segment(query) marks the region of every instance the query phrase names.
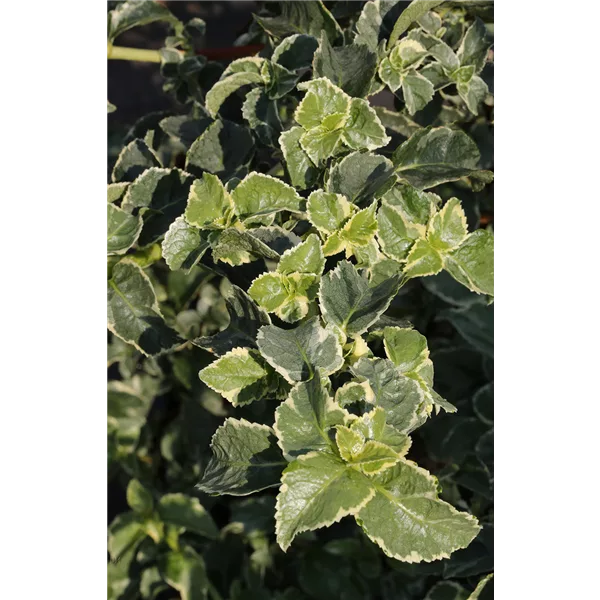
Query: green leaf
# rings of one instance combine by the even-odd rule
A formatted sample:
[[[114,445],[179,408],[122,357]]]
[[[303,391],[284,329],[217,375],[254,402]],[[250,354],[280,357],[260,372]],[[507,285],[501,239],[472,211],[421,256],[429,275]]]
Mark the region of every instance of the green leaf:
[[[344,424],[350,415],[332,400],[325,385],[327,380],[315,375],[310,381],[299,383],[292,389],[288,398],[276,408],[274,430],[278,439],[278,444],[286,458],[291,459],[303,454],[313,451],[331,449],[332,441],[327,432],[334,426]]]
[[[461,83],[457,84],[457,89],[460,97],[463,99],[471,113],[477,115],[480,104],[484,101],[489,91],[488,87],[484,80],[477,76],[473,76],[468,83]]]
[[[448,320],[465,340],[481,352],[493,358],[494,350],[493,340],[494,322],[494,310],[493,306],[487,306],[480,304],[474,304],[474,305],[461,308],[447,310],[440,313],[439,319]]]
[[[112,183],[107,185],[107,203],[114,203],[122,199],[127,190],[129,186],[129,182],[124,182],[120,183]]]
[[[198,600],[206,598],[209,583],[203,558],[193,550],[190,546],[186,546],[180,551],[176,552],[172,551],[162,555],[159,560],[159,568],[162,576],[166,582],[180,594],[182,600]]]
[[[108,282],[108,329],[124,341],[132,345],[145,355],[156,355],[167,351],[183,341],[172,329],[167,326],[160,311],[154,290],[149,279],[138,265],[128,259],[124,259],[115,265],[112,272],[112,277]]]
[[[135,512],[126,512],[120,514],[113,520],[108,529],[108,550],[113,561],[121,558],[125,553],[134,549],[142,540],[145,536],[144,529],[143,518]]]
[[[314,317],[291,330],[285,330],[272,325],[263,326],[258,333],[257,342],[260,352],[270,365],[291,383],[311,379],[315,374],[318,368],[322,369],[322,375],[330,375],[339,369],[343,364],[342,349],[334,333],[320,326],[318,317]]]
[[[309,221],[315,226],[318,231],[326,235],[330,235],[339,230],[350,216],[352,212],[352,206],[343,195],[316,190],[309,196],[307,204],[307,213]]]
[[[278,111],[278,105],[276,101],[269,98],[265,92],[259,87],[250,91],[247,95],[242,107],[242,111],[243,117],[247,120],[249,125],[263,144],[271,146],[276,146],[277,141],[283,127],[280,118]]]
[[[321,32],[321,36],[318,49],[314,55],[313,66],[314,78],[325,77],[332,81],[335,85],[352,97],[363,98],[368,94],[377,66],[377,54],[364,45],[351,44],[333,48],[329,42],[325,32]]]
[[[348,115],[350,107],[350,97],[326,78],[320,78],[298,84],[298,89],[306,91],[306,94],[298,106],[294,114],[294,119],[304,128],[308,130],[314,127],[319,127],[327,117],[334,115]]]
[[[248,291],[251,297],[269,312],[274,312],[283,320],[287,322],[294,322],[308,315],[309,303],[317,296],[319,276],[323,269],[325,260],[317,236],[313,234],[303,243],[286,251],[282,256],[276,273],[263,273],[254,280]]]
[[[115,8],[109,12],[108,27],[108,40],[111,42],[122,33],[132,28],[149,24],[158,21],[164,21],[172,25],[180,23],[171,12],[165,6],[153,1],[127,1],[120,4]]]
[[[248,263],[260,257],[275,259],[279,258],[279,254],[253,235],[248,231],[242,231],[233,227],[225,230],[212,240],[212,253],[214,262],[221,261],[233,266],[237,266]]]
[[[188,496],[182,493],[172,493],[162,496],[157,507],[158,513],[160,517],[165,524],[176,526],[210,539],[216,539],[219,534],[219,530],[210,514],[205,509],[197,498]]]
[[[302,240],[299,236],[292,232],[277,226],[250,228],[249,233],[278,254],[281,255],[286,251],[300,244]]]
[[[394,176],[394,170],[391,161],[380,155],[369,153],[353,152],[335,164],[330,171],[326,186],[326,191],[344,195],[349,201],[359,204],[368,201],[384,192]]]
[[[409,278],[422,277],[436,274],[440,272],[444,265],[443,259],[439,252],[431,246],[428,240],[422,239],[418,239],[408,254],[406,261],[406,265],[404,269],[404,275]]]
[[[440,581],[433,586],[428,592],[424,600],[467,600],[468,592],[464,587],[457,583],[452,581]]]
[[[442,19],[437,13],[433,11],[429,11],[421,16],[418,20],[417,18],[418,23],[423,29],[429,33],[433,34],[437,33],[442,26]]]
[[[367,397],[376,406],[380,406],[385,410],[387,423],[402,433],[409,433],[422,424],[426,417],[425,408],[425,399],[423,391],[416,381],[402,374],[398,368],[390,360],[378,358],[372,359],[362,358],[350,368],[359,381],[366,381],[371,389],[371,393]]]
[[[441,252],[447,252],[458,247],[465,239],[468,233],[467,219],[461,204],[457,198],[451,198],[440,211],[435,214],[431,220],[428,227],[427,238],[432,247]]]
[[[398,368],[402,374],[414,372],[429,358],[429,351],[427,345],[427,339],[417,331],[412,329],[396,327],[387,327],[383,329],[385,353],[388,357]]]
[[[253,15],[255,19],[264,30],[272,36],[279,39],[290,34],[304,33],[318,38],[324,30],[332,43],[342,33],[339,25],[322,1],[318,0],[310,2],[298,1],[289,1],[281,4],[281,15],[276,17],[261,17]]]
[[[254,141],[250,132],[246,127],[226,120],[217,120],[205,130],[200,137],[194,141],[187,153],[186,157],[185,170],[199,177],[206,171],[210,173],[217,174],[225,181],[235,174],[250,161],[254,152]]]
[[[399,460],[398,454],[390,447],[382,443],[370,440],[365,442],[363,439],[359,449],[355,448],[348,454],[348,458],[344,457],[347,463],[358,468],[360,472],[368,476],[378,473],[396,464]],[[338,428],[338,433],[337,439],[343,428]],[[338,441],[338,446],[342,454],[342,447]]]
[[[457,56],[450,46],[443,41],[436,39],[434,43],[428,48],[429,54],[433,57],[440,63],[444,70],[444,73],[454,73],[460,66],[460,62]]]
[[[140,234],[143,223],[140,215],[134,215],[110,203],[107,206],[107,250],[109,254],[124,254],[137,240]]]
[[[292,185],[298,189],[303,190],[312,187],[316,182],[318,175],[318,171],[313,164],[311,160],[300,144],[300,138],[304,135],[305,131],[302,127],[296,126],[282,133],[279,138],[279,142],[286,164],[287,169]]]
[[[112,182],[132,182],[148,168],[162,166],[154,153],[142,139],[135,139],[124,147],[118,157],[112,172]]]
[[[408,30],[409,26],[420,18],[429,11],[439,5],[442,4],[443,0],[413,0],[407,8],[405,8],[395,24],[388,41],[389,46],[393,46],[404,32]]]
[[[400,276],[395,276],[374,287],[370,287],[367,279],[361,276],[353,265],[347,261],[341,261],[335,269],[325,274],[321,280],[319,296],[322,313],[326,322],[339,328],[351,337],[356,337],[362,333],[383,314],[398,291],[400,286]]]
[[[381,5],[380,1],[371,1],[366,2],[356,23],[357,34],[353,43],[367,46],[372,52],[378,52],[380,30],[382,25],[382,16],[380,10]]]
[[[391,51],[389,57],[390,62],[393,68],[402,73],[410,69],[416,69],[422,62],[427,53],[426,48],[417,40],[409,38],[405,38],[398,43]]]
[[[153,500],[152,495],[149,490],[144,487],[137,479],[131,479],[127,487],[126,494],[128,505],[137,513],[143,515],[147,515],[151,513],[153,508]]]
[[[448,254],[445,258],[445,269],[459,282],[478,294],[487,294],[493,297],[494,271],[494,238],[493,233],[487,230],[477,230],[469,235],[459,247]]]
[[[304,151],[315,165],[319,166],[321,162],[336,154],[340,146],[342,140],[343,130],[339,129],[331,130],[324,126],[319,125],[304,132],[300,139],[300,145]],[[337,118],[338,114],[332,116]]]
[[[288,250],[282,255],[277,268],[278,273],[289,274],[296,272],[320,275],[322,272],[325,264],[325,260],[320,242],[316,235],[312,234],[306,238],[306,240],[297,246]]]
[[[406,105],[410,115],[414,115],[418,111],[423,109],[432,99],[434,94],[434,87],[428,79],[412,68],[402,78],[402,88]]]
[[[212,456],[197,487],[208,494],[244,496],[260,490],[279,485],[281,472],[286,463],[277,446],[275,437],[270,427],[240,419],[228,418],[216,431],[211,442]]]
[[[240,288],[233,284],[231,294],[224,298],[230,320],[228,326],[220,332],[212,336],[198,338],[192,343],[219,356],[223,355],[237,347],[249,347],[256,348],[256,337],[261,326],[272,323],[267,313],[263,310]]]
[[[493,382],[480,388],[473,396],[473,408],[475,413],[480,420],[487,425],[493,425],[494,407],[494,386]]]
[[[403,217],[405,223],[417,226],[417,230],[425,234],[425,227],[437,210],[437,206],[441,203],[441,198],[433,193],[420,191],[410,185],[400,182],[383,195],[382,200],[400,211]]]
[[[381,407],[375,407],[370,411],[365,413],[359,418],[352,421],[350,425],[350,429],[361,434],[364,439],[379,442],[391,448],[399,457],[403,457],[407,453],[411,443],[411,439],[405,434],[400,432],[395,428],[386,423],[386,416],[385,409]],[[369,387],[367,382],[360,384]]]
[[[272,222],[274,213],[281,211],[287,211],[298,212],[302,210],[304,202],[294,188],[275,178],[265,174],[253,172],[244,178],[232,192],[232,197],[236,214],[247,223],[265,221],[264,217]]]
[[[235,73],[216,83],[208,92],[206,98],[206,108],[214,119],[217,115],[222,104],[230,95],[246,85],[263,83],[263,79],[261,73],[240,72]]]
[[[277,498],[276,511],[276,530],[277,542],[285,552],[297,534],[306,531],[310,531],[333,524],[349,514],[355,514],[373,497],[374,491],[368,484],[368,480],[357,471],[349,467],[334,455],[323,452],[311,452],[300,457],[288,465],[282,476],[282,485]]]
[[[392,92],[394,92],[402,86],[403,73],[393,65],[390,59],[386,57],[381,62],[378,69],[378,73],[381,80],[389,87]]]
[[[377,203],[375,202],[368,207],[355,213],[343,227],[340,233],[340,238],[353,246],[365,246],[372,241],[377,230],[377,221],[376,217]]]
[[[185,211],[185,218],[188,223],[202,229],[224,229],[229,226],[233,217],[233,201],[231,196],[217,176],[205,172],[201,179],[195,179],[191,187],[187,201],[187,207]]]
[[[494,574],[490,573],[481,579],[478,583],[475,590],[473,592],[468,598],[467,600],[478,600],[485,588],[486,595],[489,588],[493,588],[493,581],[492,581]],[[493,591],[491,597],[489,598],[493,598]]]
[[[180,116],[172,116],[164,118],[159,124],[160,128],[171,137],[178,141],[187,149],[192,145],[194,141],[200,137],[212,123],[212,119],[206,118],[193,118],[186,115]]]
[[[388,557],[407,562],[427,562],[449,557],[455,550],[466,547],[475,537],[480,529],[476,519],[471,515],[459,512],[449,504],[437,499],[437,481],[428,472],[409,461],[402,460],[394,466],[372,478],[375,495],[358,513],[357,520],[369,538],[379,546]]]
[[[140,249],[128,255],[129,260],[130,259],[143,269],[145,269],[158,261],[162,258],[162,251],[160,243],[155,243]]]
[[[319,45],[319,41],[313,36],[304,34],[295,34],[287,37],[274,49],[271,60],[289,70],[294,71],[311,67],[313,60],[314,54]]]
[[[107,114],[109,114],[116,111],[117,109],[117,107],[109,101],[107,99]]]
[[[338,388],[335,395],[335,400],[339,405],[343,407],[359,402],[365,402],[372,403],[374,399],[371,389],[367,382],[360,383],[353,381],[351,381]]]
[[[399,176],[418,189],[426,189],[445,182],[452,181],[472,174],[478,170],[476,166],[480,158],[480,153],[474,141],[462,131],[452,130],[446,127],[429,127],[415,133],[394,152],[393,161]]]
[[[407,222],[401,211],[384,200],[377,214],[377,223],[378,225],[377,236],[382,248],[383,252],[395,260],[402,261],[406,259],[411,248],[416,240],[425,233],[421,229]]]
[[[158,596],[161,593],[169,590],[169,585],[163,580],[157,565],[143,570],[139,583],[139,589],[141,596],[144,600],[155,600]],[[108,600],[112,600],[110,596]]]
[[[208,241],[197,228],[187,223],[183,217],[178,217],[171,225],[162,243],[162,255],[171,270],[184,269],[188,271],[196,265],[210,246]]]
[[[373,150],[387,145],[391,138],[386,135],[385,130],[374,109],[370,106],[368,102],[359,98],[353,98],[350,107],[350,113],[344,127],[343,140],[346,145],[355,150],[365,149],[369,150]]]
[[[248,291],[249,295],[262,307],[269,312],[274,312],[286,302],[290,296],[290,291],[286,285],[286,279],[281,273],[263,273],[253,281]]]
[[[269,390],[267,378],[269,374],[258,352],[247,348],[235,348],[200,371],[199,376],[201,381],[228,400],[235,406],[243,406],[263,397]]]
[[[411,136],[416,131],[420,129],[420,126],[406,115],[405,114],[396,112],[380,106],[375,106],[374,109],[381,122],[386,128],[407,138]]]
[[[144,222],[143,228],[138,240],[138,245],[142,247],[157,242],[167,231],[174,220],[184,212],[193,177],[187,173],[178,169],[151,168],[146,171],[129,186],[122,203],[122,208],[130,212],[139,211],[143,218]]]
[[[475,67],[475,72],[479,73],[484,67],[489,49],[493,42],[487,31],[486,27],[481,18],[477,17],[464,35],[457,53],[461,66],[472,65]]]
[[[289,70],[281,65],[271,61],[265,61],[261,70],[261,73],[266,86],[266,90],[268,97],[274,100],[282,98],[295,88],[297,82],[300,77],[297,73]]]

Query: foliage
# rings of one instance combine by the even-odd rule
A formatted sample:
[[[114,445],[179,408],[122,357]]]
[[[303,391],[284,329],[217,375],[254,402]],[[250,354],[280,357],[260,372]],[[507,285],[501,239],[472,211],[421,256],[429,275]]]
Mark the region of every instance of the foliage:
[[[491,9],[488,3],[366,1],[265,3],[241,41],[265,44],[259,54],[220,65],[195,54],[194,39],[205,27],[196,19],[184,24],[160,3],[128,1],[109,11],[109,44],[113,47],[124,30],[158,21],[171,29],[160,54],[165,91],[175,96],[180,112],[135,123],[112,165],[108,191],[108,480],[124,490],[129,509],[116,515],[109,526],[109,598],[155,598],[172,589],[183,598],[361,599],[484,598],[493,595],[493,304],[492,198]]]

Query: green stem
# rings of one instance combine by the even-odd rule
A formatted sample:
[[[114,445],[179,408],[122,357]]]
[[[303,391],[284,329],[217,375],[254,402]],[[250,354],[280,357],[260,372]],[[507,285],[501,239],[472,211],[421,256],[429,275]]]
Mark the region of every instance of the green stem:
[[[152,50],[114,46],[108,43],[108,59],[117,60],[125,60],[145,62],[160,63],[161,61],[161,56],[158,50]]]
[[[223,600],[222,596],[219,593],[212,582],[208,581],[208,591],[210,598],[211,596],[213,600]]]

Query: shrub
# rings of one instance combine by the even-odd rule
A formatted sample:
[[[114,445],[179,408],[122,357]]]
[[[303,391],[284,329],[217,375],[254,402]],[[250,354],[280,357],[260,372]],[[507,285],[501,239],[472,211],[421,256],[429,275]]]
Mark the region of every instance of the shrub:
[[[491,3],[422,2],[305,2],[265,3],[240,42],[264,45],[260,52],[222,65],[195,53],[195,41],[205,30],[199,18],[184,23],[158,2],[123,2],[109,11],[109,57],[159,62],[165,90],[179,102],[176,113],[144,116],[132,126],[112,167],[108,189],[108,451],[110,484],[125,489],[129,511],[119,512],[109,526],[109,598],[153,598],[176,591],[185,599],[476,598],[491,591],[493,432],[492,334],[493,264],[491,141],[493,99],[490,93]],[[160,52],[125,48],[114,43],[125,30],[158,20],[171,29]]]

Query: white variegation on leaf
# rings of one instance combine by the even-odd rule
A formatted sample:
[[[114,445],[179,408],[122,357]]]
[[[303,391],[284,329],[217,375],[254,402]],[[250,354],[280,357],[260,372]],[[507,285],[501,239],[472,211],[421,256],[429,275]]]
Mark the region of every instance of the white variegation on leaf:
[[[350,368],[355,376],[361,381],[368,383],[372,393],[368,395],[374,406],[384,408],[387,423],[395,428],[401,433],[409,433],[422,424],[428,418],[427,401],[424,393],[417,381],[402,374],[395,364],[389,360],[378,358],[363,358]]]
[[[364,149],[373,150],[387,145],[392,138],[386,135],[385,130],[377,114],[367,101],[359,98],[351,99],[350,112],[345,124],[343,134],[343,141],[349,147],[356,150]]]
[[[124,254],[137,240],[142,229],[143,222],[140,215],[134,215],[108,202],[107,207],[107,248],[108,254],[113,254],[117,255]]]
[[[206,96],[206,108],[211,116],[215,118],[223,102],[233,93],[241,87],[251,84],[263,84],[265,83],[261,68],[266,59],[255,57],[249,57],[236,60],[231,63],[223,73],[222,77],[209,91]]]
[[[292,183],[297,189],[302,190],[312,187],[316,181],[318,175],[318,171],[305,151],[300,144],[300,138],[304,135],[305,131],[302,127],[296,126],[282,133],[279,138],[279,142],[285,161],[288,172]]]
[[[445,412],[456,412],[456,408],[433,390],[433,364],[429,356],[429,351],[426,338],[417,331],[409,328],[393,327],[386,327],[383,331],[385,352],[388,357],[396,366],[402,374],[417,381],[430,401],[438,407],[444,408]]]
[[[211,441],[212,456],[197,487],[204,492],[211,494],[225,494],[243,496],[270,487],[279,485],[281,472],[286,463],[277,445],[275,436],[271,428],[264,425],[249,422],[243,419],[228,418],[222,426],[217,429]]]
[[[451,198],[438,213],[434,215],[429,224],[427,236],[429,243],[439,251],[446,252],[455,248],[463,242],[468,233],[468,229],[466,216],[458,198]]]
[[[154,289],[148,277],[136,263],[128,259],[123,259],[113,267],[112,276],[108,283],[108,305],[107,309],[108,329],[124,341],[132,345],[146,356],[164,353],[183,341],[165,322],[159,307]]]
[[[314,376],[310,381],[298,383],[291,391],[288,398],[276,409],[274,429],[278,439],[278,443],[285,456],[291,459],[311,451],[319,451],[332,448],[332,441],[327,432],[337,425],[346,423],[350,416],[348,412],[335,402],[330,396],[324,380],[318,376]]]
[[[227,228],[231,223],[234,216],[233,211],[233,201],[231,196],[217,176],[209,173],[204,173],[201,179],[195,180],[190,189],[185,214],[185,218],[188,223],[202,229],[211,229],[219,230]]]
[[[296,535],[304,531],[309,531],[328,526],[340,520],[345,516],[359,512],[374,496],[375,490],[369,486],[367,478],[332,454],[324,452],[311,452],[300,457],[288,465],[282,476],[282,482],[276,505],[276,532],[277,542],[285,552]]]
[[[374,401],[374,394],[367,381],[360,383],[355,381],[351,381],[338,388],[335,395],[335,401],[343,407],[360,402],[366,402],[372,404]]]
[[[494,292],[493,286],[494,274],[494,238],[493,233],[487,230],[477,230],[469,235],[459,247],[449,253],[445,259],[445,268],[455,279],[476,293],[493,296]]]
[[[283,252],[275,273],[263,273],[253,281],[248,291],[249,295],[262,307],[269,312],[273,312],[286,322],[294,322],[308,315],[309,305],[315,298],[318,290],[318,282],[325,263],[322,247],[316,234],[310,234],[304,242]]]
[[[387,556],[406,562],[428,562],[449,557],[455,550],[466,547],[481,530],[476,518],[469,514],[458,511],[449,504],[437,498],[437,481],[426,471],[418,467],[410,461],[401,460],[396,465],[376,475],[371,479],[375,495],[358,513],[357,520],[369,538],[379,546]]]
[[[307,204],[307,214],[309,220],[322,235],[325,238],[339,230],[348,219],[353,211],[353,206],[343,195],[326,192],[322,190],[316,190],[309,196]]]
[[[183,217],[178,217],[171,225],[162,243],[162,255],[170,269],[174,270],[183,269],[189,270],[198,263],[210,245],[208,240],[197,227],[188,224]]]
[[[304,202],[295,189],[280,180],[268,175],[254,172],[245,177],[235,188],[231,195],[233,201],[235,213],[246,223],[257,223],[269,225],[273,222],[274,213],[282,211],[300,212],[303,208]]]
[[[320,78],[298,84],[299,89],[307,92],[295,111],[294,118],[304,129],[308,130],[321,125],[326,117],[336,114],[342,114],[348,116],[350,108],[350,97],[327,78]]]
[[[383,314],[398,291],[400,286],[400,276],[394,276],[371,288],[365,277],[361,276],[353,265],[346,261],[341,261],[335,269],[325,274],[321,280],[319,295],[321,310],[326,322],[337,327],[348,336],[355,337],[361,334]]]
[[[235,348],[200,371],[199,376],[204,383],[227,399],[235,406],[241,406],[259,399],[270,391],[269,371],[257,351],[246,348]]]
[[[342,348],[335,334],[331,331],[322,327],[318,317],[314,317],[290,330],[285,330],[273,325],[262,326],[257,337],[258,347],[262,355],[272,367],[291,383],[308,380],[315,376],[317,369],[321,369],[323,375],[330,375],[342,367],[343,363]]]

